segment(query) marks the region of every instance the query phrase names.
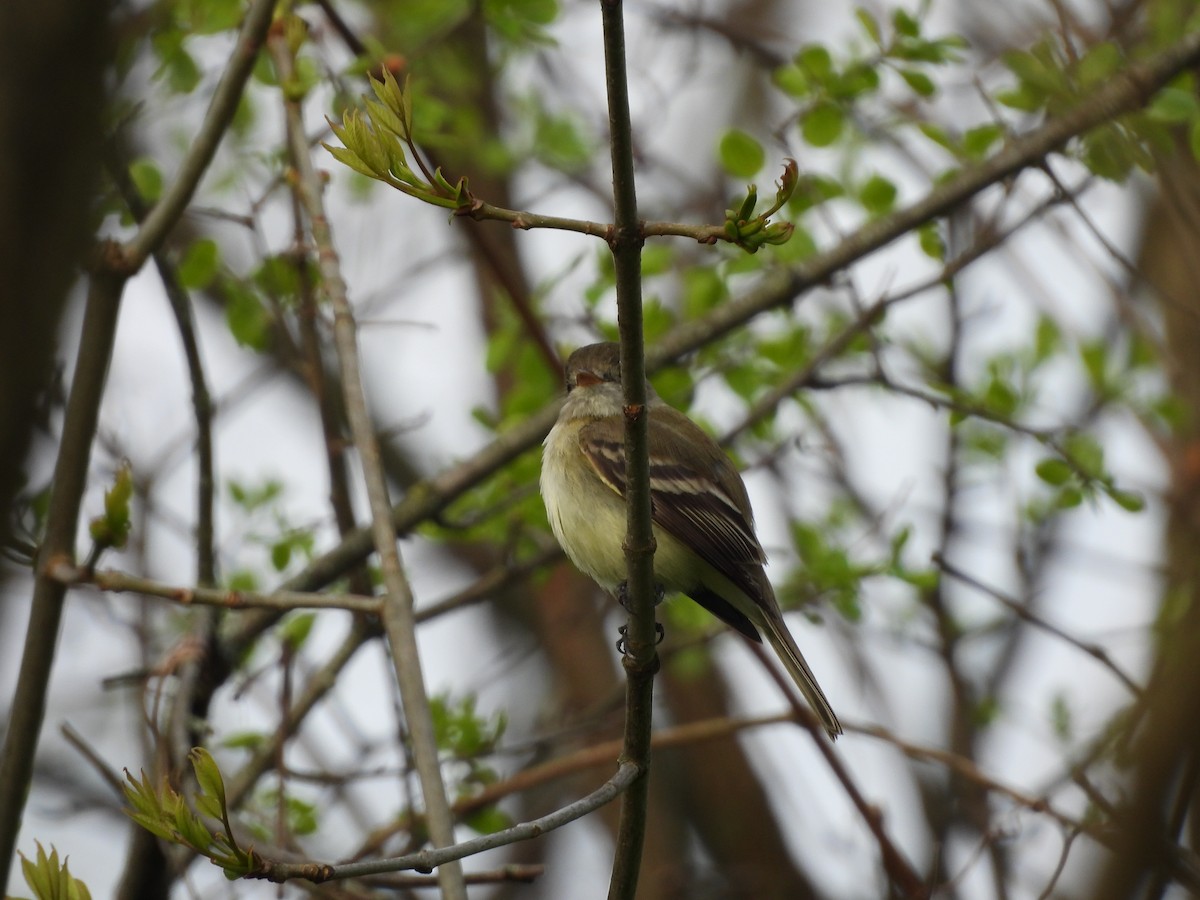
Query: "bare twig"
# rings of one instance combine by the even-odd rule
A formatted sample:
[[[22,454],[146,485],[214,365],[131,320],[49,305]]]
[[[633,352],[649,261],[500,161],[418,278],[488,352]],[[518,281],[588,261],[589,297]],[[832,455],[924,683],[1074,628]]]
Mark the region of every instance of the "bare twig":
[[[402,567],[378,442],[366,403],[357,343],[357,331],[323,202],[321,182],[310,155],[299,104],[286,88],[295,78],[293,57],[286,32],[289,20],[284,19],[272,31],[267,44],[285,90],[285,113],[290,154],[297,173],[296,190],[306,212],[317,253],[323,288],[333,308],[335,340],[349,425],[362,465],[371,512],[373,543],[378,555],[387,592],[383,600],[382,617],[401,694],[414,757],[420,779],[430,836],[435,846],[446,847],[454,843],[453,822],[440,769],[437,744],[417,643],[412,592]],[[461,869],[456,856],[437,872],[445,900],[467,900]]]
[[[381,607],[381,598],[356,595],[332,595],[284,591],[268,593],[205,587],[181,587],[113,570],[97,570],[89,571],[63,560],[49,566],[47,576],[64,585],[91,585],[102,591],[117,593],[127,592],[162,598],[182,604],[234,609],[260,608],[278,610],[313,609],[340,609],[360,613],[379,614]]]
[[[809,731],[817,750],[821,754],[879,845],[883,868],[899,896],[912,900],[928,897],[928,889],[885,829],[883,811],[867,801],[831,743],[823,739],[820,724],[815,714],[797,698],[791,683],[772,662],[765,649],[758,644],[749,644],[750,648],[756,655],[791,707],[795,717]]]
[[[276,883],[299,877],[319,882],[407,870],[430,871],[436,867],[442,870],[448,863],[489,850],[537,837],[561,827],[609,803],[629,788],[630,784],[643,774],[633,763],[622,763],[615,774],[600,788],[583,798],[540,818],[494,833],[442,848],[422,851],[398,857],[338,865],[317,863],[288,863],[265,861],[262,869],[253,875]]]
[[[40,558],[44,568],[58,560],[72,559],[80,509],[110,356],[112,351],[124,278],[98,272],[92,277],[72,386],[66,410]],[[0,883],[6,882],[33,767],[34,754],[45,712],[46,692],[62,616],[65,586],[42,571],[36,577],[29,621],[3,748],[0,752]]]
[[[608,896],[610,900],[632,900],[636,894],[645,837],[648,803],[654,675],[658,667],[655,627],[653,557],[656,543],[652,532],[648,447],[648,425],[641,285],[641,252],[643,241],[637,208],[632,126],[630,118],[622,0],[601,0],[615,219],[609,238],[614,263],[625,421],[625,445],[627,528],[624,546],[627,571],[626,592],[628,614],[622,659],[627,679],[622,763],[635,766],[640,774],[622,798]]]
[[[1139,700],[1144,696],[1144,689],[1119,667],[1103,647],[1082,641],[1034,614],[1024,605],[951,564],[940,554],[934,554],[933,561],[942,571],[998,602],[1023,621],[1046,632],[1091,657],[1107,669]]]

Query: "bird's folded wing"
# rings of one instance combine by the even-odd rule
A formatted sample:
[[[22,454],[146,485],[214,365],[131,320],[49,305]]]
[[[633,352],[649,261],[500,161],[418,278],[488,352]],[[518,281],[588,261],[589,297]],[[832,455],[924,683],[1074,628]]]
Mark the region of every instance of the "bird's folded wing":
[[[754,533],[749,501],[739,477],[730,460],[710,438],[685,416],[669,407],[655,408],[649,420],[649,470],[653,521],[695,552],[755,601],[761,599],[761,567],[766,557]],[[580,432],[581,449],[600,479],[623,498],[627,489],[624,447],[624,423],[618,416],[589,422]]]

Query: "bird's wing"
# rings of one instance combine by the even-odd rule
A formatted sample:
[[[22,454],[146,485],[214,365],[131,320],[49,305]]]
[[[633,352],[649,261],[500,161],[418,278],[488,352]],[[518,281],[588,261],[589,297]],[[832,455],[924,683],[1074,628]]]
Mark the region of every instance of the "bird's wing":
[[[653,521],[691,549],[753,599],[762,602],[762,565],[766,557],[755,535],[748,496],[736,469],[718,445],[686,416],[667,406],[652,407],[649,419],[649,471]],[[584,425],[580,433],[582,451],[601,480],[624,498],[626,487],[623,419],[610,416]]]

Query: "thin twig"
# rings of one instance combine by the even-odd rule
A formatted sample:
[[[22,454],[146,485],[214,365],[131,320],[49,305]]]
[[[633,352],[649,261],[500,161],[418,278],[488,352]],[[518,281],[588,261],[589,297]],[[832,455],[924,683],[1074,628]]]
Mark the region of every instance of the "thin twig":
[[[316,863],[288,863],[265,861],[262,869],[252,876],[277,883],[298,877],[320,882],[414,869],[427,872],[437,868],[441,871],[451,862],[509,844],[532,839],[557,829],[609,803],[628,789],[631,783],[643,775],[638,766],[627,762],[621,764],[615,774],[596,791],[543,817],[494,833],[442,848],[422,851],[397,857],[339,865]]]
[[[454,842],[454,824],[441,773],[436,737],[417,645],[413,597],[402,566],[378,442],[366,403],[357,343],[357,331],[323,202],[321,181],[312,160],[298,102],[286,89],[295,78],[293,54],[286,35],[287,19],[272,29],[267,43],[285,92],[285,114],[289,148],[297,176],[295,188],[305,209],[317,253],[323,288],[333,308],[335,341],[348,420],[362,466],[370,506],[373,541],[386,587],[382,615],[402,700],[425,805],[426,820],[434,847],[447,847]],[[453,861],[438,870],[444,900],[467,900],[461,865]]]
[[[243,23],[234,51],[216,88],[204,119],[172,183],[148,215],[134,238],[124,246],[124,263],[130,274],[137,271],[153,251],[161,245],[190,202],[201,179],[210,166],[219,144],[233,118],[271,22],[276,0],[254,0]]]
[[[1098,645],[1084,642],[1032,613],[1022,604],[950,563],[940,554],[934,554],[933,563],[945,573],[984,594],[1002,605],[1023,621],[1048,633],[1093,658],[1107,669],[1138,699],[1142,699],[1146,691],[1118,666],[1104,648]]]
[[[106,376],[114,342],[124,276],[99,271],[92,276],[72,385],[66,409],[47,516],[46,533],[38,557],[44,568],[59,560],[72,559],[80,510]],[[34,755],[44,717],[47,687],[56,647],[66,587],[40,570],[35,581],[30,616],[0,762],[0,884],[6,883],[33,768]]]
[[[615,218],[608,240],[614,264],[625,422],[624,436],[627,522],[625,541],[627,622],[622,662],[626,673],[626,696],[622,762],[636,766],[640,775],[622,797],[608,894],[609,900],[632,900],[636,895],[644,843],[648,808],[654,675],[658,668],[654,604],[655,586],[653,564],[655,541],[652,529],[648,445],[648,422],[645,351],[642,315],[641,252],[644,239],[638,214],[622,0],[601,0],[601,5]]]
[[[381,607],[381,598],[356,595],[333,595],[285,591],[268,593],[220,588],[175,586],[113,570],[94,570],[90,572],[63,559],[47,568],[47,576],[64,585],[90,585],[100,590],[113,593],[129,592],[166,599],[180,604],[235,609],[259,608],[277,610],[314,609],[340,609],[358,613],[379,614]]]
[[[825,740],[816,716],[808,707],[803,705],[794,693],[792,684],[772,662],[765,649],[760,644],[749,644],[750,648],[756,655],[791,707],[795,717],[809,732],[818,751],[823,757],[879,845],[883,869],[901,897],[911,900],[928,897],[928,889],[885,829],[883,811],[867,801],[830,741]]]

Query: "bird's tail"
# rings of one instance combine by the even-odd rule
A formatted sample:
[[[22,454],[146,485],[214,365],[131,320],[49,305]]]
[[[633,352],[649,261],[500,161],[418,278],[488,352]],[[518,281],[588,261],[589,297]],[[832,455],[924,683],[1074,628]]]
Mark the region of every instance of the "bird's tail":
[[[780,615],[767,615],[761,624],[767,638],[797,686],[819,718],[830,739],[834,740],[843,733],[842,726]]]

